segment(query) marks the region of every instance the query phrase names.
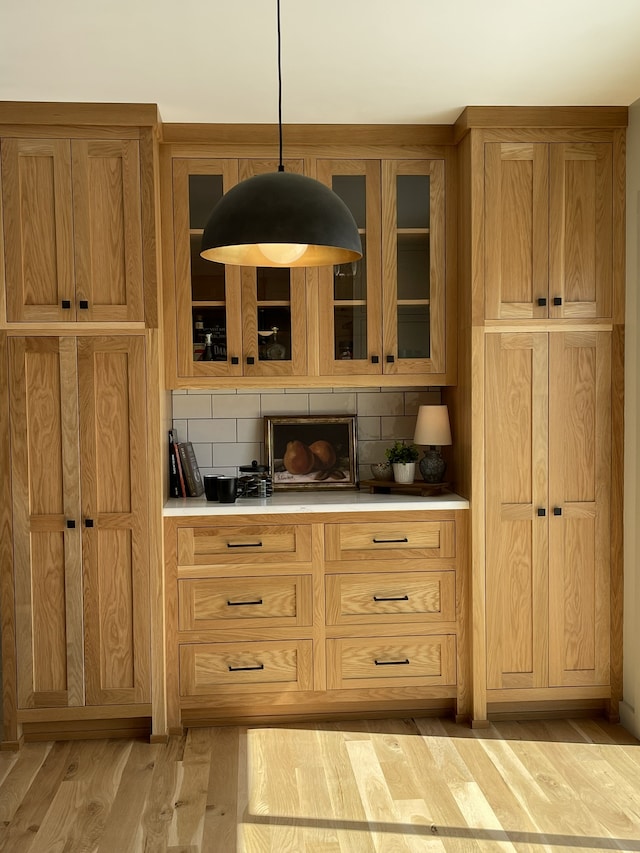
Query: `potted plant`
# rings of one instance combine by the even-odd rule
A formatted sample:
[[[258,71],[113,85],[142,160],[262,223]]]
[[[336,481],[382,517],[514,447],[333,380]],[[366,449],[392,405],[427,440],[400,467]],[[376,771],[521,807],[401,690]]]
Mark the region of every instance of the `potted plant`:
[[[407,444],[403,441],[396,440],[392,447],[388,448],[385,452],[387,458],[392,465],[394,480],[399,483],[413,483],[415,475],[416,462],[419,456],[418,448],[413,444]]]

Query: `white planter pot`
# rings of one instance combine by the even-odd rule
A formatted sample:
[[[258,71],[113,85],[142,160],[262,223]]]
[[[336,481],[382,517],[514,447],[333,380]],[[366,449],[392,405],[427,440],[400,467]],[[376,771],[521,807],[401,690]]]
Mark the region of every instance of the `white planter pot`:
[[[394,463],[392,465],[395,483],[414,483],[416,463],[414,462],[409,463]]]

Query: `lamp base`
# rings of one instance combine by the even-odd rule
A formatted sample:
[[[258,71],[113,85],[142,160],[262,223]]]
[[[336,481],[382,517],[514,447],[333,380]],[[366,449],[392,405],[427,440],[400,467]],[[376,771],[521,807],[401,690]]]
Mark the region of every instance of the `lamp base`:
[[[425,452],[423,457],[419,462],[419,468],[424,481],[428,483],[442,483],[444,479],[444,474],[446,467],[446,461],[442,456],[440,449],[434,446],[430,446]]]

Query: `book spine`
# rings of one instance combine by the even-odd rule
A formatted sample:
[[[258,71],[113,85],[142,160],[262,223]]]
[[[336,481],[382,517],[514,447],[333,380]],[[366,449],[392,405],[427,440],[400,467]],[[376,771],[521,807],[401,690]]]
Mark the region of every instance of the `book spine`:
[[[187,497],[187,492],[183,469],[181,457],[179,450],[179,443],[174,439],[173,447],[178,476],[179,488],[179,493],[178,497]]]
[[[190,473],[192,480],[192,496],[200,496],[204,491],[204,484],[201,475],[193,446],[191,442],[185,442],[185,449]]]
[[[196,485],[188,453],[184,443],[180,443],[178,446],[180,459],[182,466],[185,488],[186,486],[186,496],[192,497],[197,495]]]
[[[181,491],[178,469],[178,458],[177,460],[174,441],[175,442],[173,430],[169,430],[169,492],[171,497],[182,497]]]

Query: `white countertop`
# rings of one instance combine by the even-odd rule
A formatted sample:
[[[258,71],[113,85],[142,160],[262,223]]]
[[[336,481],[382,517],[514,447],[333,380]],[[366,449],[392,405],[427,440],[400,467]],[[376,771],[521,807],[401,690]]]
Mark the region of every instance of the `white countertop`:
[[[455,493],[448,492],[428,497],[400,494],[373,494],[363,491],[333,491],[317,492],[281,491],[268,498],[240,498],[233,504],[222,504],[218,502],[208,502],[204,496],[197,498],[173,498],[168,500],[163,511],[164,516],[221,516],[318,512],[354,512],[387,511],[463,510],[469,508],[469,502]]]

